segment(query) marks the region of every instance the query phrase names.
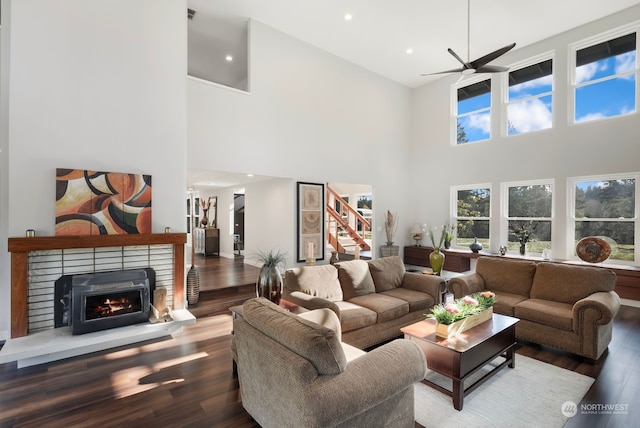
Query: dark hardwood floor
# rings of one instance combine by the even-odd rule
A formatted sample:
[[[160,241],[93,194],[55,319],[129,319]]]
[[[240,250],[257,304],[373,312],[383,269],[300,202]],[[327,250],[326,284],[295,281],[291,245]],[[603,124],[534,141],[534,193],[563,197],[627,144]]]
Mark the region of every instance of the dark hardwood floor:
[[[237,379],[233,376],[230,347],[232,323],[227,307],[252,297],[254,293],[254,275],[249,284],[238,287],[204,290],[198,304],[190,308],[198,317],[197,324],[186,327],[172,339],[148,342],[28,368],[17,369],[15,363],[0,365],[0,427],[112,427],[131,426],[158,427],[257,427],[242,407]],[[640,404],[640,309],[624,306],[615,319],[613,340],[605,357],[593,365],[577,357],[533,344],[520,344],[516,353],[597,378],[582,403],[627,405],[627,414],[578,414],[569,420],[568,427],[609,427],[637,426]],[[213,268],[202,270],[201,279],[215,281],[216,274],[234,276]],[[472,394],[483,393],[481,388]]]

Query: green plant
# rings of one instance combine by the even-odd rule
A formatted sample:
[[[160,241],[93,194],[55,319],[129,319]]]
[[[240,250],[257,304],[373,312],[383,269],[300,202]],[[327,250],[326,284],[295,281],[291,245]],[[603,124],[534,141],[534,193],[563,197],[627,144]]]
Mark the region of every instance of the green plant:
[[[444,236],[444,241],[447,242],[451,242],[453,239],[456,226],[448,223],[444,226],[443,232]]]
[[[438,249],[442,247],[443,243],[445,240],[445,231],[443,226],[443,229],[440,235],[439,243],[436,247],[435,240],[435,233],[433,228],[430,228],[430,232],[429,233],[432,245],[434,249]]]
[[[286,265],[287,253],[281,250],[276,250],[272,249],[268,251],[259,251],[253,254],[258,261],[263,262],[263,266],[272,267],[276,267],[280,265]]]
[[[496,300],[495,293],[488,291],[466,296],[460,299],[456,299],[453,303],[436,305],[431,310],[431,314],[425,314],[426,317],[435,319],[440,324],[448,325],[492,307]]]

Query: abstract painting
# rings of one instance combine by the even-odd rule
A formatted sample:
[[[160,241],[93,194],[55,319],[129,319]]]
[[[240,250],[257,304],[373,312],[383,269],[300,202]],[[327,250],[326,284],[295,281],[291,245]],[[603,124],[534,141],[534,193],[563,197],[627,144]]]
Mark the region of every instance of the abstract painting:
[[[151,233],[152,217],[152,184],[150,175],[105,172],[57,168],[56,173],[56,215],[55,236],[62,236],[132,234]]]

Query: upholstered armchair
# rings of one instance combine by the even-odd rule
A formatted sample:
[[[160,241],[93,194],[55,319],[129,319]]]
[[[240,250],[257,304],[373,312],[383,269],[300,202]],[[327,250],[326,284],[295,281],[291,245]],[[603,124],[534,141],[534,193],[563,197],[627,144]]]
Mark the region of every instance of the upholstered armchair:
[[[234,345],[243,407],[263,428],[276,427],[344,427],[365,426],[414,427],[414,383],[424,378],[426,371],[425,356],[418,346],[409,341],[399,339],[381,346],[367,353],[341,342],[340,323],[335,313],[327,308],[311,311],[301,316],[295,315],[262,298],[248,300],[243,306],[243,317],[234,320]]]

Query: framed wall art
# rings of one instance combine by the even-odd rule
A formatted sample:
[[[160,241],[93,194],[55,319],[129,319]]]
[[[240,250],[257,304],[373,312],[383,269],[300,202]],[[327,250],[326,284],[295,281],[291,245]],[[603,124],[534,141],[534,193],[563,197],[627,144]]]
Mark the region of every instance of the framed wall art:
[[[152,233],[152,184],[151,175],[56,168],[55,236],[107,235]]]
[[[324,184],[300,182],[297,182],[297,207],[298,211],[297,222],[297,261],[300,262],[306,261],[309,257],[315,260],[323,260],[325,256],[324,233]]]

